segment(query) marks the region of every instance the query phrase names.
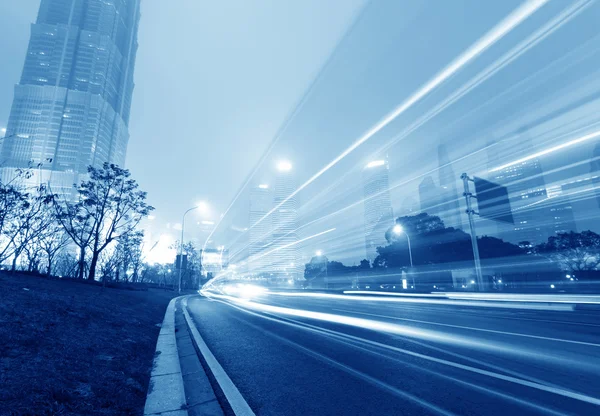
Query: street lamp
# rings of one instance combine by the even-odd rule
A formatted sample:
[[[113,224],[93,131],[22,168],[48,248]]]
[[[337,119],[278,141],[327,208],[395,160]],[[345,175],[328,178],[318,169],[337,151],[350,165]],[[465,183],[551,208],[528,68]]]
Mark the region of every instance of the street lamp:
[[[190,208],[184,212],[182,219],[182,223],[179,258],[178,281],[178,292],[180,295],[181,291],[182,274],[183,258],[184,233],[185,216],[191,211],[194,210],[199,209],[203,212],[208,212],[208,205],[204,202],[200,202],[195,206]]]
[[[325,284],[327,290],[328,288],[328,260],[329,259],[325,258]],[[317,257],[322,257],[323,255],[323,251],[321,250],[317,250],[315,254],[316,254]]]
[[[413,262],[411,245],[409,235],[405,232],[403,228],[400,224],[396,224],[393,228],[392,230],[394,234],[399,235],[403,234],[406,236],[408,244],[409,257],[411,269],[413,266]]]

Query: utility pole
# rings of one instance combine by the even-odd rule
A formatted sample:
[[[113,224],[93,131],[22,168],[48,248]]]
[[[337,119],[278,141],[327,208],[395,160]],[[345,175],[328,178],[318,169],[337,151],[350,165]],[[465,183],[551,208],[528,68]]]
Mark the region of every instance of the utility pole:
[[[471,238],[472,247],[474,258],[474,262],[477,280],[478,291],[485,291],[485,286],[482,273],[477,238],[475,227],[474,216],[477,213],[473,210],[471,199],[477,197],[470,192],[469,181],[474,181],[466,173],[462,173],[461,177],[464,187],[464,191],[463,196],[465,197],[467,209],[466,212],[468,216]]]

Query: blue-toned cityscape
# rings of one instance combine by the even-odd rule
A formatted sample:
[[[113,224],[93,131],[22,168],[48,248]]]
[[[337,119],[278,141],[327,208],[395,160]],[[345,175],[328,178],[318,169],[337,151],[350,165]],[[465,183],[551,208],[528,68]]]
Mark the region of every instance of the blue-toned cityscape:
[[[600,3],[596,0],[411,0],[392,2],[363,0],[293,1],[248,0],[156,2],[149,0],[21,0],[0,5],[0,38],[4,59],[0,79],[0,415],[392,415],[597,414],[600,410],[600,141]]]

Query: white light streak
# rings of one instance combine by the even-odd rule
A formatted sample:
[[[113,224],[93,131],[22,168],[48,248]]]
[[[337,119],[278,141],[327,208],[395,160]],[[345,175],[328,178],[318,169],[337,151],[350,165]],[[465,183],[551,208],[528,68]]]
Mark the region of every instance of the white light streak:
[[[367,169],[375,167],[383,166],[385,163],[385,161],[383,160],[376,160],[368,163],[365,167]]]
[[[368,140],[433,90],[498,41],[550,0],[531,0],[524,3],[472,45],[432,79],[394,110],[377,123],[350,146],[320,170],[260,219],[253,226],[260,223],[296,195],[361,145]]]
[[[534,153],[528,156],[524,157],[503,165],[497,167],[490,170],[490,172],[494,172],[502,170],[512,166],[517,165],[536,158],[579,144],[583,142],[591,140],[600,137],[600,131],[597,131],[586,135],[559,145]]]

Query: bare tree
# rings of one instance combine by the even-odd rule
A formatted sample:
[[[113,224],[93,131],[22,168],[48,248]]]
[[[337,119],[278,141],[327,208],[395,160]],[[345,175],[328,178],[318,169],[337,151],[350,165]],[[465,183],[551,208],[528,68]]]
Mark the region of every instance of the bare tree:
[[[88,171],[90,179],[81,183],[77,188],[78,200],[75,204],[65,201],[60,207],[59,218],[67,233],[80,248],[79,271],[79,277],[83,278],[85,261],[85,250],[89,249],[91,255],[88,278],[94,280],[100,253],[115,241],[135,231],[141,219],[154,209],[146,203],[146,192],[141,191],[136,181],[130,178],[130,172],[113,164],[105,163],[102,168],[89,167]]]
[[[49,277],[52,273],[53,265],[56,257],[62,250],[66,248],[71,240],[66,232],[65,232],[63,227],[55,219],[48,228],[42,233],[38,239],[37,245],[41,253],[43,253],[46,261],[46,273]]]
[[[53,220],[52,216],[48,215],[49,211],[49,207],[54,197],[46,191],[45,186],[41,185],[33,190],[29,193],[21,193],[22,197],[21,203],[16,207],[18,210],[7,225],[5,234],[7,241],[7,246],[4,250],[4,256],[8,253],[13,256],[12,269],[15,272],[18,259],[25,250],[52,224]]]

